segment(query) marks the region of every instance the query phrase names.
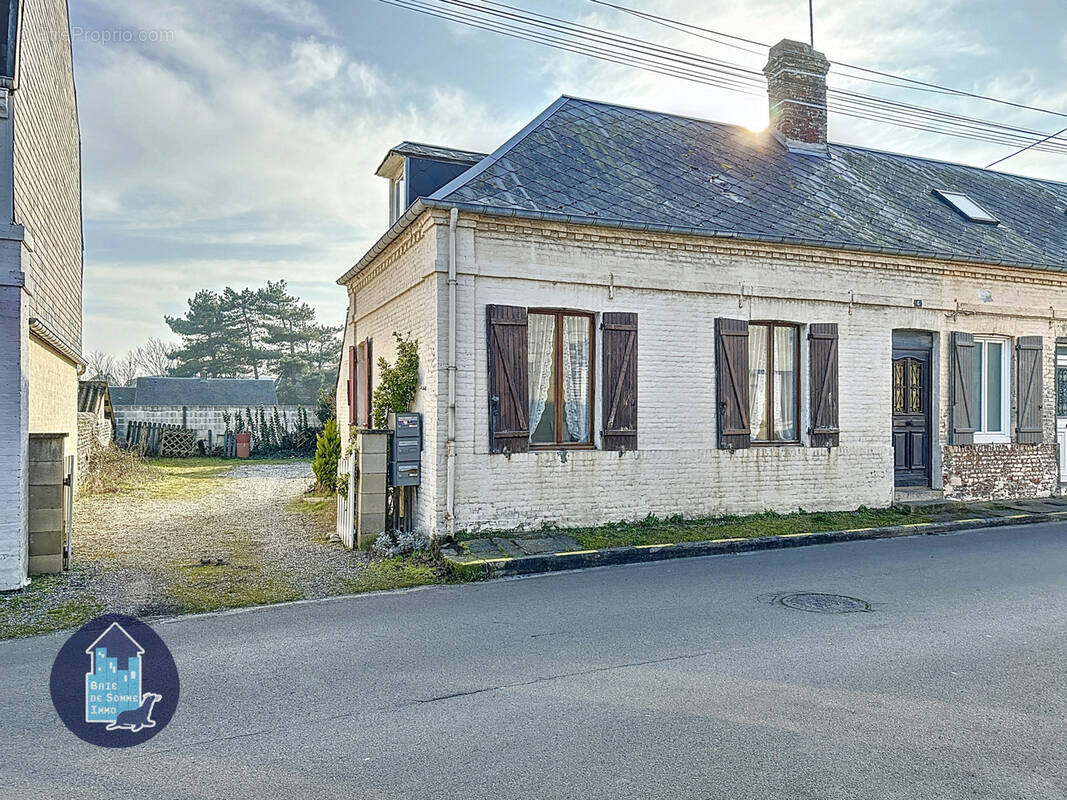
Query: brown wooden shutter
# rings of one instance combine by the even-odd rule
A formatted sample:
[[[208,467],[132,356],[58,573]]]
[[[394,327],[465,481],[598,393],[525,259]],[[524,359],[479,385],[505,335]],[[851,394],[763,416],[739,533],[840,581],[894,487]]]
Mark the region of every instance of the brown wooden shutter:
[[[348,384],[347,388],[348,400],[348,413],[349,425],[354,425],[357,423],[356,410],[356,389],[357,385],[356,378],[356,350],[355,346],[349,346],[348,351]]]
[[[835,447],[839,445],[838,328],[836,323],[810,324],[809,331],[811,426],[809,430],[811,447]]]
[[[977,426],[977,407],[973,392],[975,364],[975,347],[973,334],[956,332],[952,334],[951,345],[952,352],[950,380],[952,405],[952,444],[965,445],[973,444],[975,430]]]
[[[489,446],[492,453],[507,453],[526,452],[529,448],[529,424],[527,312],[525,308],[508,306],[486,305],[488,362],[489,414]]]
[[[361,345],[363,356],[363,371],[361,412],[364,418],[364,424],[368,429],[373,428],[372,403],[373,397],[373,350],[372,339],[368,338]]]
[[[716,384],[718,443],[720,449],[744,449],[750,446],[751,436],[749,394],[749,367],[748,320],[720,318],[715,320],[716,346]]]
[[[636,450],[638,441],[637,371],[638,359],[638,317],[637,313],[605,312],[602,319],[603,343],[603,417],[602,446],[604,450]]]
[[[1043,442],[1042,385],[1042,338],[1038,336],[1019,337],[1016,347],[1017,407],[1017,442],[1027,444],[1034,444]]]

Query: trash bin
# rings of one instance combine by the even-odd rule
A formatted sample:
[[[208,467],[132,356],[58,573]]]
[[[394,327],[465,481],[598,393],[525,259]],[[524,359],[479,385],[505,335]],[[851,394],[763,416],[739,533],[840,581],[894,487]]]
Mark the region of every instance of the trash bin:
[[[251,434],[246,432],[236,434],[236,456],[239,458],[250,458],[251,442]]]

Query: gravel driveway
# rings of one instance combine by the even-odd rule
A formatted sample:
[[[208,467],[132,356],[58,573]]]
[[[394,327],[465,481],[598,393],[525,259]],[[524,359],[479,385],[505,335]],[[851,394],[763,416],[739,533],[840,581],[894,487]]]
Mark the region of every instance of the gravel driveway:
[[[309,462],[289,462],[278,464],[243,464],[227,471],[225,465],[190,471],[180,477],[178,488],[154,486],[151,491],[109,496],[80,497],[76,503],[73,568],[64,574],[37,578],[25,593],[0,597],[0,637],[21,628],[17,635],[72,624],[102,611],[143,616],[153,616],[328,596],[353,591],[354,583],[373,561],[367,554],[349,551],[329,539],[332,531],[327,512],[319,516],[286,508],[314,482]],[[321,500],[332,508],[333,498]]]

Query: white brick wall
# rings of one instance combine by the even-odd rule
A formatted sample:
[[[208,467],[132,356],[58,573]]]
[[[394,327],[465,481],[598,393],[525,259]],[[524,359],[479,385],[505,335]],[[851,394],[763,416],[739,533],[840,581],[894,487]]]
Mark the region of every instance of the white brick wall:
[[[82,255],[80,141],[75,98],[66,0],[39,0],[20,4],[17,82],[11,97],[11,118],[0,125],[0,153],[12,152],[12,170],[0,176],[0,189],[14,199],[13,220],[0,220],[0,226],[7,227],[11,221],[26,228],[26,245],[5,237],[0,244],[0,419],[0,505],[13,511],[0,517],[0,590],[20,587],[25,581],[28,554],[26,522],[27,482],[27,432],[67,432],[67,453],[75,453],[77,434],[76,411],[77,383],[76,366],[64,357],[60,368],[51,362],[60,357],[35,339],[31,347],[28,319],[35,316],[77,350],[81,350]]]
[[[25,583],[28,560],[27,516],[28,480],[27,470],[29,350],[28,323],[24,301],[25,295],[21,287],[0,285],[0,421],[0,508],[6,509],[0,516],[0,591],[19,588]],[[19,243],[0,239],[0,268],[7,267],[10,260],[18,258]]]
[[[423,413],[424,441],[422,485],[418,489],[417,526],[430,530],[437,525],[436,511],[444,502],[444,449],[446,435],[446,364],[438,360],[439,343],[443,343],[446,324],[446,281],[439,272],[447,269],[447,222],[443,229],[425,217],[413,225],[371,265],[350,282],[349,287],[354,293],[354,301],[350,305],[346,345],[338,382],[338,419],[344,428],[348,421],[346,382],[348,373],[348,345],[362,342],[369,337],[373,340],[373,378],[376,385],[379,377],[378,359],[383,357],[392,365],[396,361],[396,343],[393,332],[419,340],[420,384],[412,410]]]
[[[76,105],[66,0],[36,0],[22,4],[19,25],[19,76],[12,103],[14,111],[14,184],[15,222],[24,225],[33,240],[33,251],[26,260],[27,282],[33,289],[29,316],[39,318],[80,352],[82,331],[82,256],[80,136]]]
[[[940,406],[936,466],[947,427],[948,333],[953,330],[1046,337],[1046,392],[1051,393],[1054,338],[1067,334],[1067,278],[1051,273],[866,256],[828,250],[761,246],[691,237],[632,234],[574,226],[497,221],[461,214],[459,234],[456,521],[457,529],[535,527],[545,522],[573,525],[666,514],[696,515],[887,506],[893,499],[890,380],[893,328],[931,330],[938,344],[939,382],[934,394]],[[639,451],[621,456],[613,452],[527,453],[507,457],[489,454],[484,306],[497,303],[639,313]],[[732,453],[715,448],[714,318],[839,323],[841,446],[833,449],[802,447],[758,448]],[[357,341],[372,331],[377,354],[393,329],[421,331],[424,379],[418,407],[427,414],[428,446],[419,516],[444,531],[445,364],[433,357],[426,333],[436,327],[438,350],[446,348],[447,215],[432,211],[418,221],[417,245],[409,232],[354,280]],[[808,429],[807,376],[803,377],[800,428]],[[1049,438],[1053,429],[1051,394],[1045,405]],[[978,291],[991,289],[993,303],[979,302]],[[801,370],[807,370],[807,341],[802,342]],[[600,380],[594,431],[600,428]],[[426,271],[437,267],[436,284]]]

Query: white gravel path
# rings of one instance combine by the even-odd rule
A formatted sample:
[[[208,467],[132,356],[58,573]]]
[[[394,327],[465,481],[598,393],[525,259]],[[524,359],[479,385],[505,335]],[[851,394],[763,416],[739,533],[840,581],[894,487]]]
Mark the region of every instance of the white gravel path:
[[[305,598],[337,594],[346,579],[356,578],[369,558],[326,541],[329,529],[308,515],[286,510],[286,505],[314,481],[309,462],[277,464],[243,464],[214,479],[212,489],[199,498],[167,499],[89,497],[78,502],[74,538],[75,566],[89,573],[88,590],[105,604],[108,611],[148,615],[174,612],[167,590],[174,569],[209,559],[228,561],[235,551],[253,556],[265,574],[293,584]]]

